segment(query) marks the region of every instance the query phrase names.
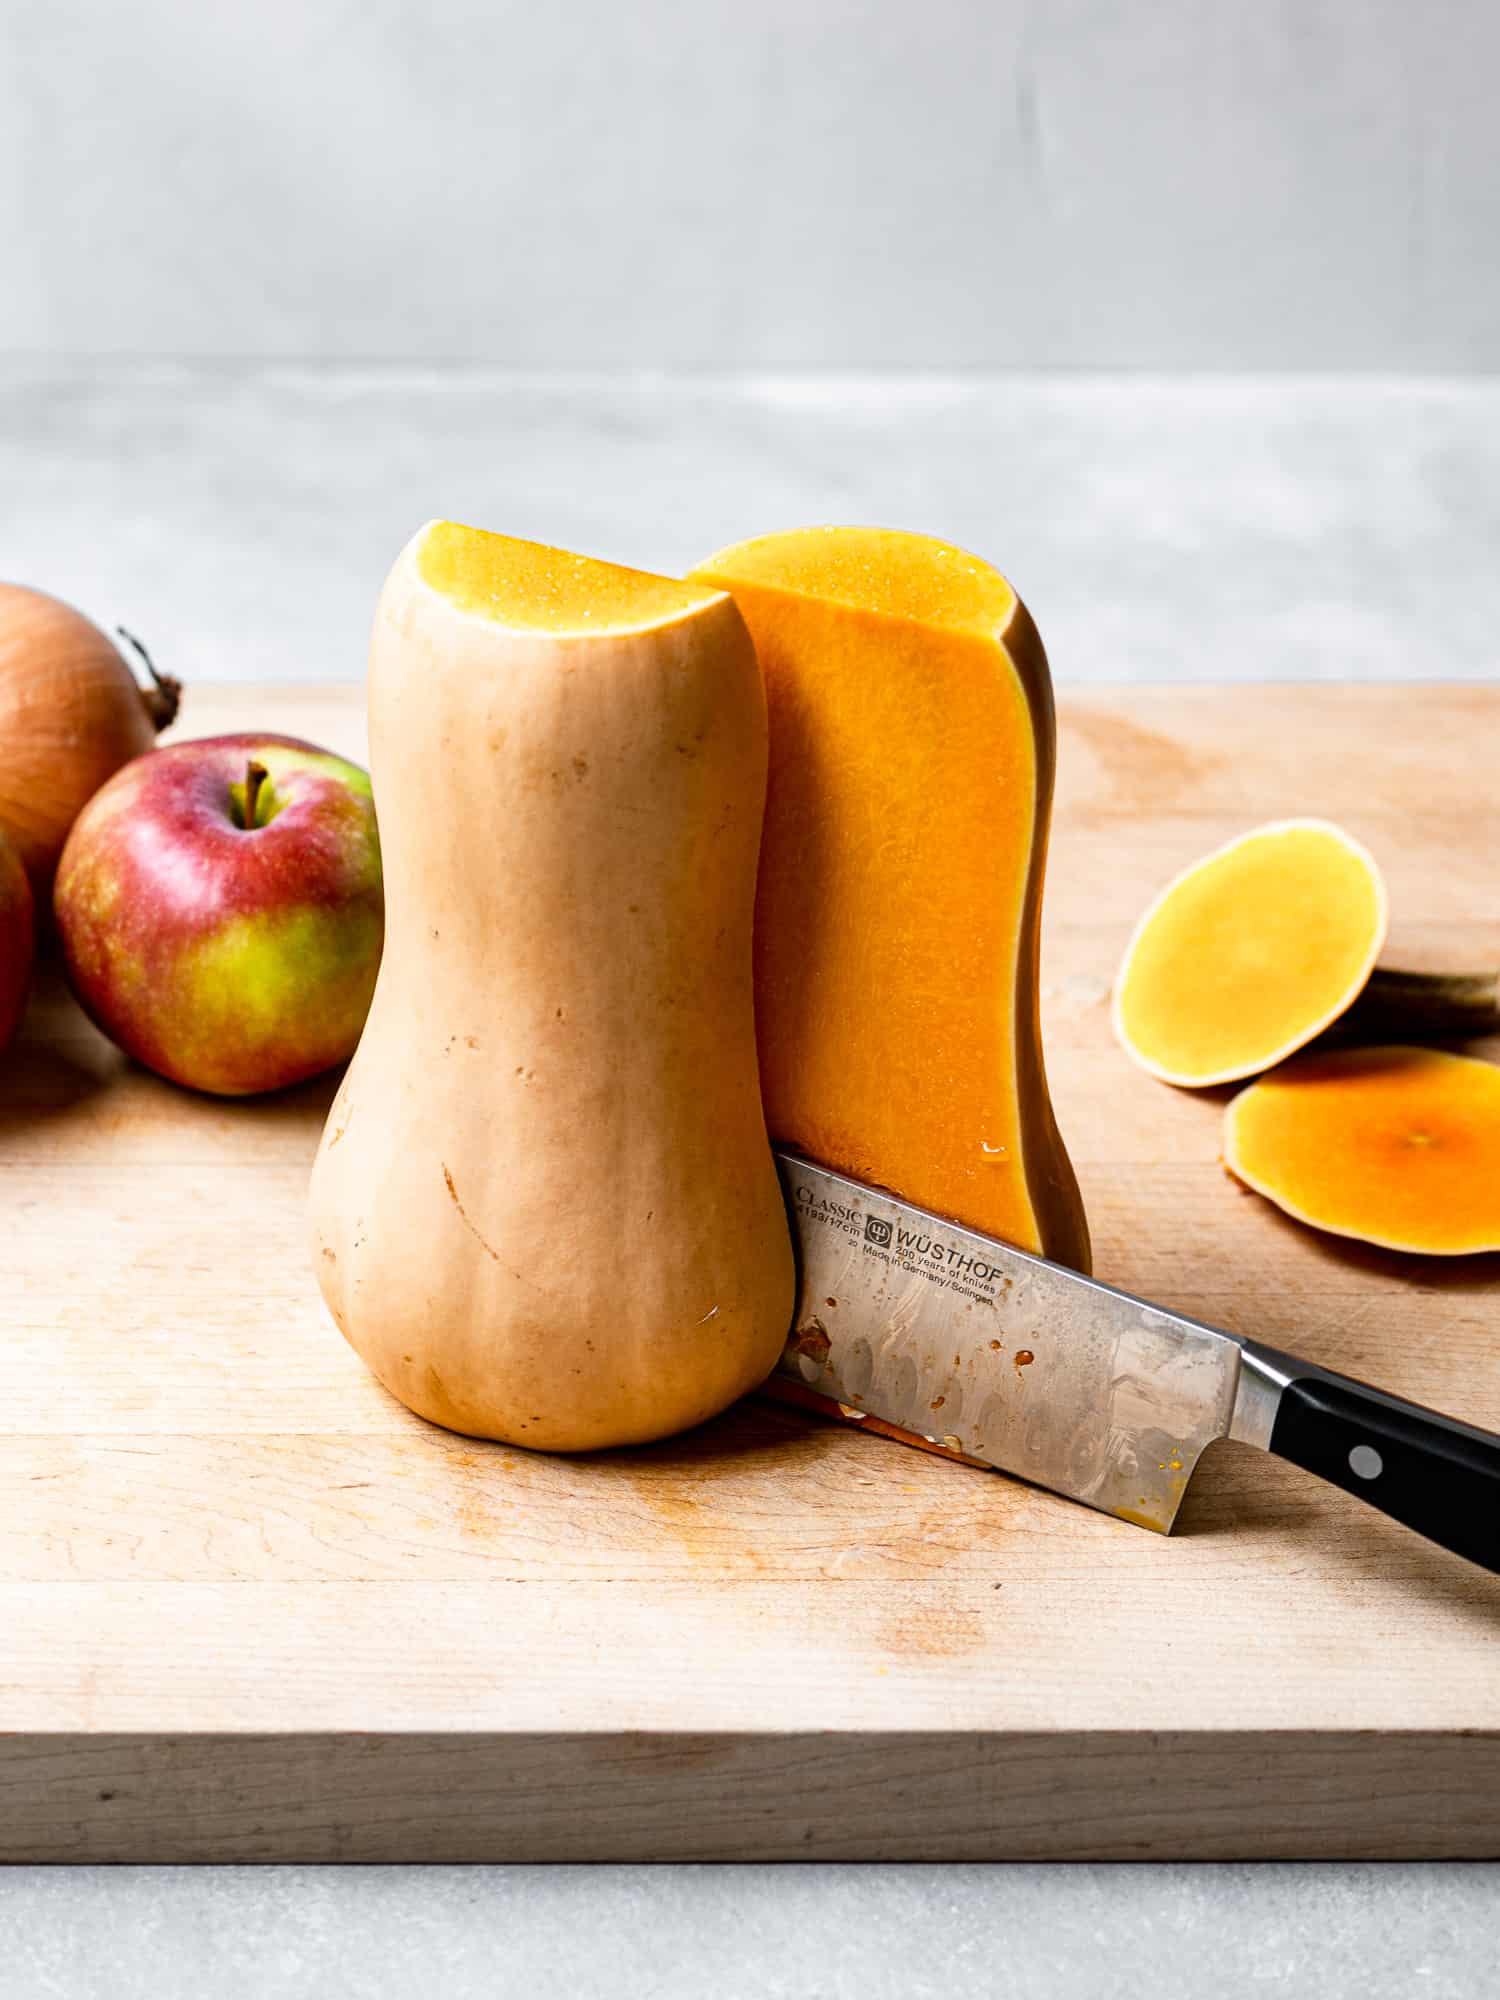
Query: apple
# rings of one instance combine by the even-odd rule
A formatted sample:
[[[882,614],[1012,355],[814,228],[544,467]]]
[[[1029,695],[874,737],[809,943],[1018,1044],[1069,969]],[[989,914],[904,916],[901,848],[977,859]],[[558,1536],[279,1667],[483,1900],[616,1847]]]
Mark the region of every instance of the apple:
[[[93,796],[72,827],[59,864],[53,904],[71,985],[88,1015],[125,1052],[174,1082],[219,1095],[241,1095],[289,1086],[348,1059],[358,1041],[373,991],[385,929],[380,851],[370,780],[361,768],[312,744],[279,735],[242,734],[184,742],[148,752],[124,766]]]
[[[5,834],[0,831],[0,1051],[10,1044],[24,1010],[34,955],[33,899],[28,879],[17,850]]]

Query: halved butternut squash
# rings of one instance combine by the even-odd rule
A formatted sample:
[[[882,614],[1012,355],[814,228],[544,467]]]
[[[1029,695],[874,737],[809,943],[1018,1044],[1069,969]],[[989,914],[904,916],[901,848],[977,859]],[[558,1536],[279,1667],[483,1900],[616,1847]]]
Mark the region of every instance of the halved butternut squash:
[[[1006,579],[976,556],[933,538],[876,529],[826,527],[770,535],[723,550],[694,571],[695,580],[731,591],[753,634],[767,689],[771,752],[755,926],[756,1019],[763,1091],[771,1133],[819,1160],[966,1224],[1087,1270],[1090,1249],[1076,1182],[1051,1113],[1038,1020],[1038,934],[1055,749],[1050,677],[1037,629]]]
[[[377,607],[369,677],[370,749],[385,868],[387,940],[368,1024],[330,1115],[312,1177],[313,1262],[332,1316],[380,1382],[422,1416],[459,1431],[562,1452],[650,1440],[704,1420],[760,1381],[779,1357],[792,1311],[790,1231],[760,1107],[752,1015],[751,921],[765,776],[765,703],[750,637],[727,595],[445,522],[421,530],[396,563]]]
[[[1166,1083],[1202,1088],[1240,1080],[1267,1070],[1314,1039],[1350,1008],[1365,987],[1387,934],[1387,895],[1379,869],[1367,849],[1330,821],[1303,819],[1270,823],[1238,837],[1178,874],[1148,907],[1127,948],[1114,992],[1114,1025],[1119,1040],[1138,1064]]]
[[[1500,1068],[1472,1058],[1411,1046],[1346,1049],[1300,1057],[1239,1093],[1226,1109],[1223,1161],[1232,1175],[1297,1219],[1322,1230],[1397,1250],[1434,1255],[1459,1255],[1500,1248]]]

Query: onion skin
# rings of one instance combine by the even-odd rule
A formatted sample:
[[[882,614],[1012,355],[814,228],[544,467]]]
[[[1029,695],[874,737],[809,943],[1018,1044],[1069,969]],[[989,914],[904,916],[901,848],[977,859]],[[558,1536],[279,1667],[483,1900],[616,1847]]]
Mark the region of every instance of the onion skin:
[[[34,956],[34,917],[32,893],[25,870],[12,843],[0,833],[0,1052],[11,1042],[24,1011]]]
[[[0,830],[9,836],[26,871],[37,908],[48,909],[52,877],[69,830],[83,805],[120,766],[154,747],[157,732],[175,718],[178,684],[155,676],[153,687],[141,688],[116,643],[79,612],[47,594],[18,585],[0,584]]]

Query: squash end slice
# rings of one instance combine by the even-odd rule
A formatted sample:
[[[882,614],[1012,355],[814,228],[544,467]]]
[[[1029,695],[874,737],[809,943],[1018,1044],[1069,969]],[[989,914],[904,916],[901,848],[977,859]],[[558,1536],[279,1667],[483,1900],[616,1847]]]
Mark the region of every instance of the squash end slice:
[[[1157,1080],[1180,1089],[1203,1090],[1245,1082],[1272,1069],[1297,1054],[1343,1017],[1365,988],[1384,947],[1389,927],[1389,900],[1384,877],[1374,857],[1363,844],[1334,822],[1314,816],[1300,816],[1263,824],[1238,835],[1181,869],[1154,897],[1132,931],[1111,994],[1111,1026],[1117,1041],[1135,1064]],[[1203,1070],[1192,1070],[1160,1061],[1139,1044],[1126,1019],[1126,991],[1132,966],[1139,949],[1162,912],[1183,887],[1214,864],[1226,860],[1247,844],[1295,832],[1313,832],[1333,839],[1363,867],[1374,903],[1368,947],[1336,999],[1286,1038],[1250,1059]]]
[[[1314,1212],[1305,1199],[1297,1199],[1264,1167],[1253,1166],[1245,1157],[1244,1117],[1269,1088],[1294,1089],[1315,1069],[1325,1077],[1348,1070],[1356,1077],[1400,1065],[1433,1074],[1471,1074],[1497,1093],[1494,1146],[1500,1155],[1500,1073],[1493,1064],[1450,1052],[1402,1044],[1388,1044],[1304,1057],[1301,1071],[1294,1062],[1286,1073],[1259,1078],[1238,1092],[1224,1109],[1222,1166],[1229,1177],[1302,1225],[1320,1233],[1406,1255],[1452,1258],[1491,1254],[1500,1250],[1500,1196],[1492,1226],[1466,1241],[1419,1241],[1409,1230],[1406,1234],[1373,1221],[1362,1224]]]

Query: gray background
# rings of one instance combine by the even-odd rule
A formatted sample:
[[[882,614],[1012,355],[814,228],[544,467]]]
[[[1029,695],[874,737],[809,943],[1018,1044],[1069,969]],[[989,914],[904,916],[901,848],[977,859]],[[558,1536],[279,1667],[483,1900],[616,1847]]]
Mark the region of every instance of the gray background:
[[[1489,0],[297,0],[0,1],[0,568],[137,630],[184,680],[358,678],[379,579],[419,522],[444,514],[652,568],[679,569],[739,537],[805,521],[860,520],[925,528],[1003,566],[1040,622],[1058,679],[1489,678],[1500,662],[1500,193],[1500,6]]]
[[[443,513],[670,571],[741,535],[810,520],[878,520],[952,536],[1005,566],[1038,614],[1059,678],[1493,677],[1500,664],[1500,7],[1487,0],[553,0],[0,1],[0,571],[132,625],[187,680],[357,677],[370,605],[390,557],[422,518]],[[964,1986],[1022,1996],[1315,1989],[1327,2000],[1492,1991],[1497,1878],[1490,1868],[913,1869],[18,1871],[0,1878],[0,1995],[381,1995],[406,1991],[913,1996]]]
[[[540,369],[1489,369],[1500,344],[1500,175],[1495,106],[1500,10],[1483,0],[579,0],[288,0],[209,6],[198,0],[5,0],[0,105],[0,348],[21,353],[471,361]]]

